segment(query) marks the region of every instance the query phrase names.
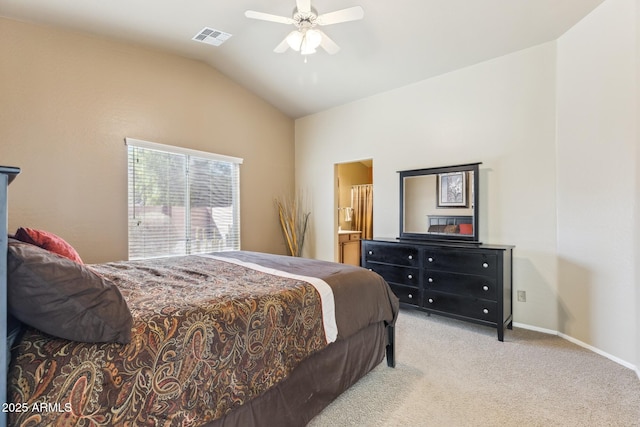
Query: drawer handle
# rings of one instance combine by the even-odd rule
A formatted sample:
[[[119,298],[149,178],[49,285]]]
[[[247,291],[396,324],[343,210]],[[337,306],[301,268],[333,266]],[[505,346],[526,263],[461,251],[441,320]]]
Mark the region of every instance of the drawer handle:
[[[373,271],[372,268],[367,269],[370,271]]]
[[[483,312],[484,314],[488,314],[489,312],[490,311],[486,308],[482,310],[484,311]]]
[[[433,283],[434,279],[433,281],[433,278],[429,277],[428,280],[429,283]]]
[[[413,298],[413,295],[412,294],[408,294],[408,298],[411,299]]]
[[[408,255],[408,259],[411,260],[413,259],[413,256],[412,255]]]
[[[413,279],[413,277],[410,273],[407,277],[409,278],[407,279]]]
[[[431,298],[429,298],[428,301],[429,303],[433,303],[435,301]]]
[[[489,264],[485,262],[485,263],[482,264],[483,268],[488,268],[489,266]]]
[[[433,258],[431,257],[429,257],[428,260],[428,262],[433,262]]]
[[[369,255],[373,255],[373,251],[371,250],[369,250],[368,253]]]
[[[484,285],[482,289],[485,291],[488,291],[489,289],[490,288],[486,285]]]

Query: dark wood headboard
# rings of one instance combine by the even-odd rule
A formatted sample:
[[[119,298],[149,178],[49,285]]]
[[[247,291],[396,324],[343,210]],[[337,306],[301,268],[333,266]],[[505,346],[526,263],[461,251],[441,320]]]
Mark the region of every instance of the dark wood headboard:
[[[8,185],[20,172],[20,168],[12,167],[0,166],[0,314],[0,347],[0,404],[7,403],[7,373],[8,355],[10,350],[7,345],[7,267],[6,263],[7,257],[8,233],[7,231],[8,205]],[[0,427],[6,427],[6,413],[0,411]]]
[[[472,224],[473,222],[473,216],[450,216],[432,215],[428,215],[428,226],[443,225],[449,225]]]

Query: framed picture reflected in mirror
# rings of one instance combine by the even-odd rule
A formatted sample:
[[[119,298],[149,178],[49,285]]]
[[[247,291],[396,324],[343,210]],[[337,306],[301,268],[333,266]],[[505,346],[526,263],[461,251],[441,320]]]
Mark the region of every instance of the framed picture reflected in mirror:
[[[438,197],[437,202],[438,207],[468,207],[467,186],[467,172],[463,171],[459,172],[455,172],[438,174],[437,185],[437,193]]]

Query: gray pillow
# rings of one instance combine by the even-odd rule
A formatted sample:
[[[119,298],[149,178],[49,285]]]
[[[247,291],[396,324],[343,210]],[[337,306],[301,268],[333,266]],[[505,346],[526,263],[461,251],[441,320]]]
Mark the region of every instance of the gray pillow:
[[[9,239],[7,260],[8,311],[19,320],[50,335],[70,340],[86,342],[113,342],[126,343],[130,341],[133,321],[130,311],[118,288],[111,282],[97,274],[88,267],[34,245]]]

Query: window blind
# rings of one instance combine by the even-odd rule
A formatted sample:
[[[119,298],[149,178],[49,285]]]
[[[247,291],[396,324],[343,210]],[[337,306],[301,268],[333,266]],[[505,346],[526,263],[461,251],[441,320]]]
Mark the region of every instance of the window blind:
[[[242,159],[164,145],[127,138],[128,158],[128,207],[129,229],[128,233],[129,259],[138,259],[240,249],[239,182],[239,169]]]

